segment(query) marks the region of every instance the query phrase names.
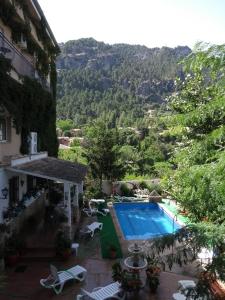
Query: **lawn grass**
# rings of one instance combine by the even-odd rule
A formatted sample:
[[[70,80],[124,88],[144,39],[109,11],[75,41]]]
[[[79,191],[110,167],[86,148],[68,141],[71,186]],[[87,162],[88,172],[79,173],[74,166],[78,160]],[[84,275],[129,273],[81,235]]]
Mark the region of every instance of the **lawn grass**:
[[[110,246],[114,246],[116,249],[116,257],[114,258],[122,258],[122,252],[115,228],[113,222],[112,218],[110,214],[106,215],[108,216],[98,216],[98,221],[102,223],[103,223],[103,228],[100,232],[100,242],[101,246],[102,258],[111,258],[110,251]]]
[[[170,204],[167,204],[169,203],[164,200],[166,199],[163,199],[162,207],[163,206],[164,206],[175,215],[176,215],[178,220],[185,224],[186,224],[190,223],[190,219],[187,217],[180,214],[179,213],[176,205],[170,202]]]

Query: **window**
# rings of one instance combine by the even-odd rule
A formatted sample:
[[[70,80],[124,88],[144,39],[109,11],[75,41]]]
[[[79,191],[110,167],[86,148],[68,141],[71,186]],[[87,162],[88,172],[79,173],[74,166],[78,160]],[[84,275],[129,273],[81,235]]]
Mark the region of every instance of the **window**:
[[[4,119],[0,119],[0,141],[6,141],[6,120]]]

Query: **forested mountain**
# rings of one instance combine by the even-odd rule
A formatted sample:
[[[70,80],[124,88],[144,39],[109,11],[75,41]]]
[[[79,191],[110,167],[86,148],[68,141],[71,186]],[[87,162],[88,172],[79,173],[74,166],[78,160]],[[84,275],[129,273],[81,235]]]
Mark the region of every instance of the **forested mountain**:
[[[61,53],[57,61],[58,81],[57,114],[59,119],[73,119],[75,126],[80,126],[89,122],[99,117],[103,117],[107,118],[112,127],[117,126],[142,126],[148,111],[160,106],[168,94],[174,90],[174,79],[177,75],[182,78],[182,72],[181,67],[178,62],[192,51],[187,47],[168,48],[168,47],[150,49],[144,46],[121,44],[109,45],[91,38],[71,41],[60,45]]]

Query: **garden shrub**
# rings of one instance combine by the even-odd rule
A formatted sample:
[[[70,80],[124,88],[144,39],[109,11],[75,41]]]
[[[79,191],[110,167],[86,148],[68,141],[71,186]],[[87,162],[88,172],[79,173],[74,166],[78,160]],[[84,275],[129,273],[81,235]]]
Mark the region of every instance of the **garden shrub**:
[[[149,188],[148,184],[144,181],[141,181],[139,185],[140,188],[143,189],[149,189]]]
[[[127,197],[131,196],[135,196],[134,195],[132,190],[128,188],[127,184],[123,183],[123,185],[122,183],[120,187],[121,195],[124,196],[129,196]]]
[[[151,192],[154,190],[159,194],[161,195],[163,191],[161,185],[159,184],[154,183],[150,183],[148,186],[148,190]]]

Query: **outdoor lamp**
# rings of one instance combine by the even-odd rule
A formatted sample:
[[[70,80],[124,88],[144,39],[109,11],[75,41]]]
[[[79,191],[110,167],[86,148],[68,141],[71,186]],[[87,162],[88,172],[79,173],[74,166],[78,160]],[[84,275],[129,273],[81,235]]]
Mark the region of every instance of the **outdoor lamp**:
[[[3,197],[1,198],[0,199],[6,199],[8,194],[8,189],[6,187],[1,190]]]

